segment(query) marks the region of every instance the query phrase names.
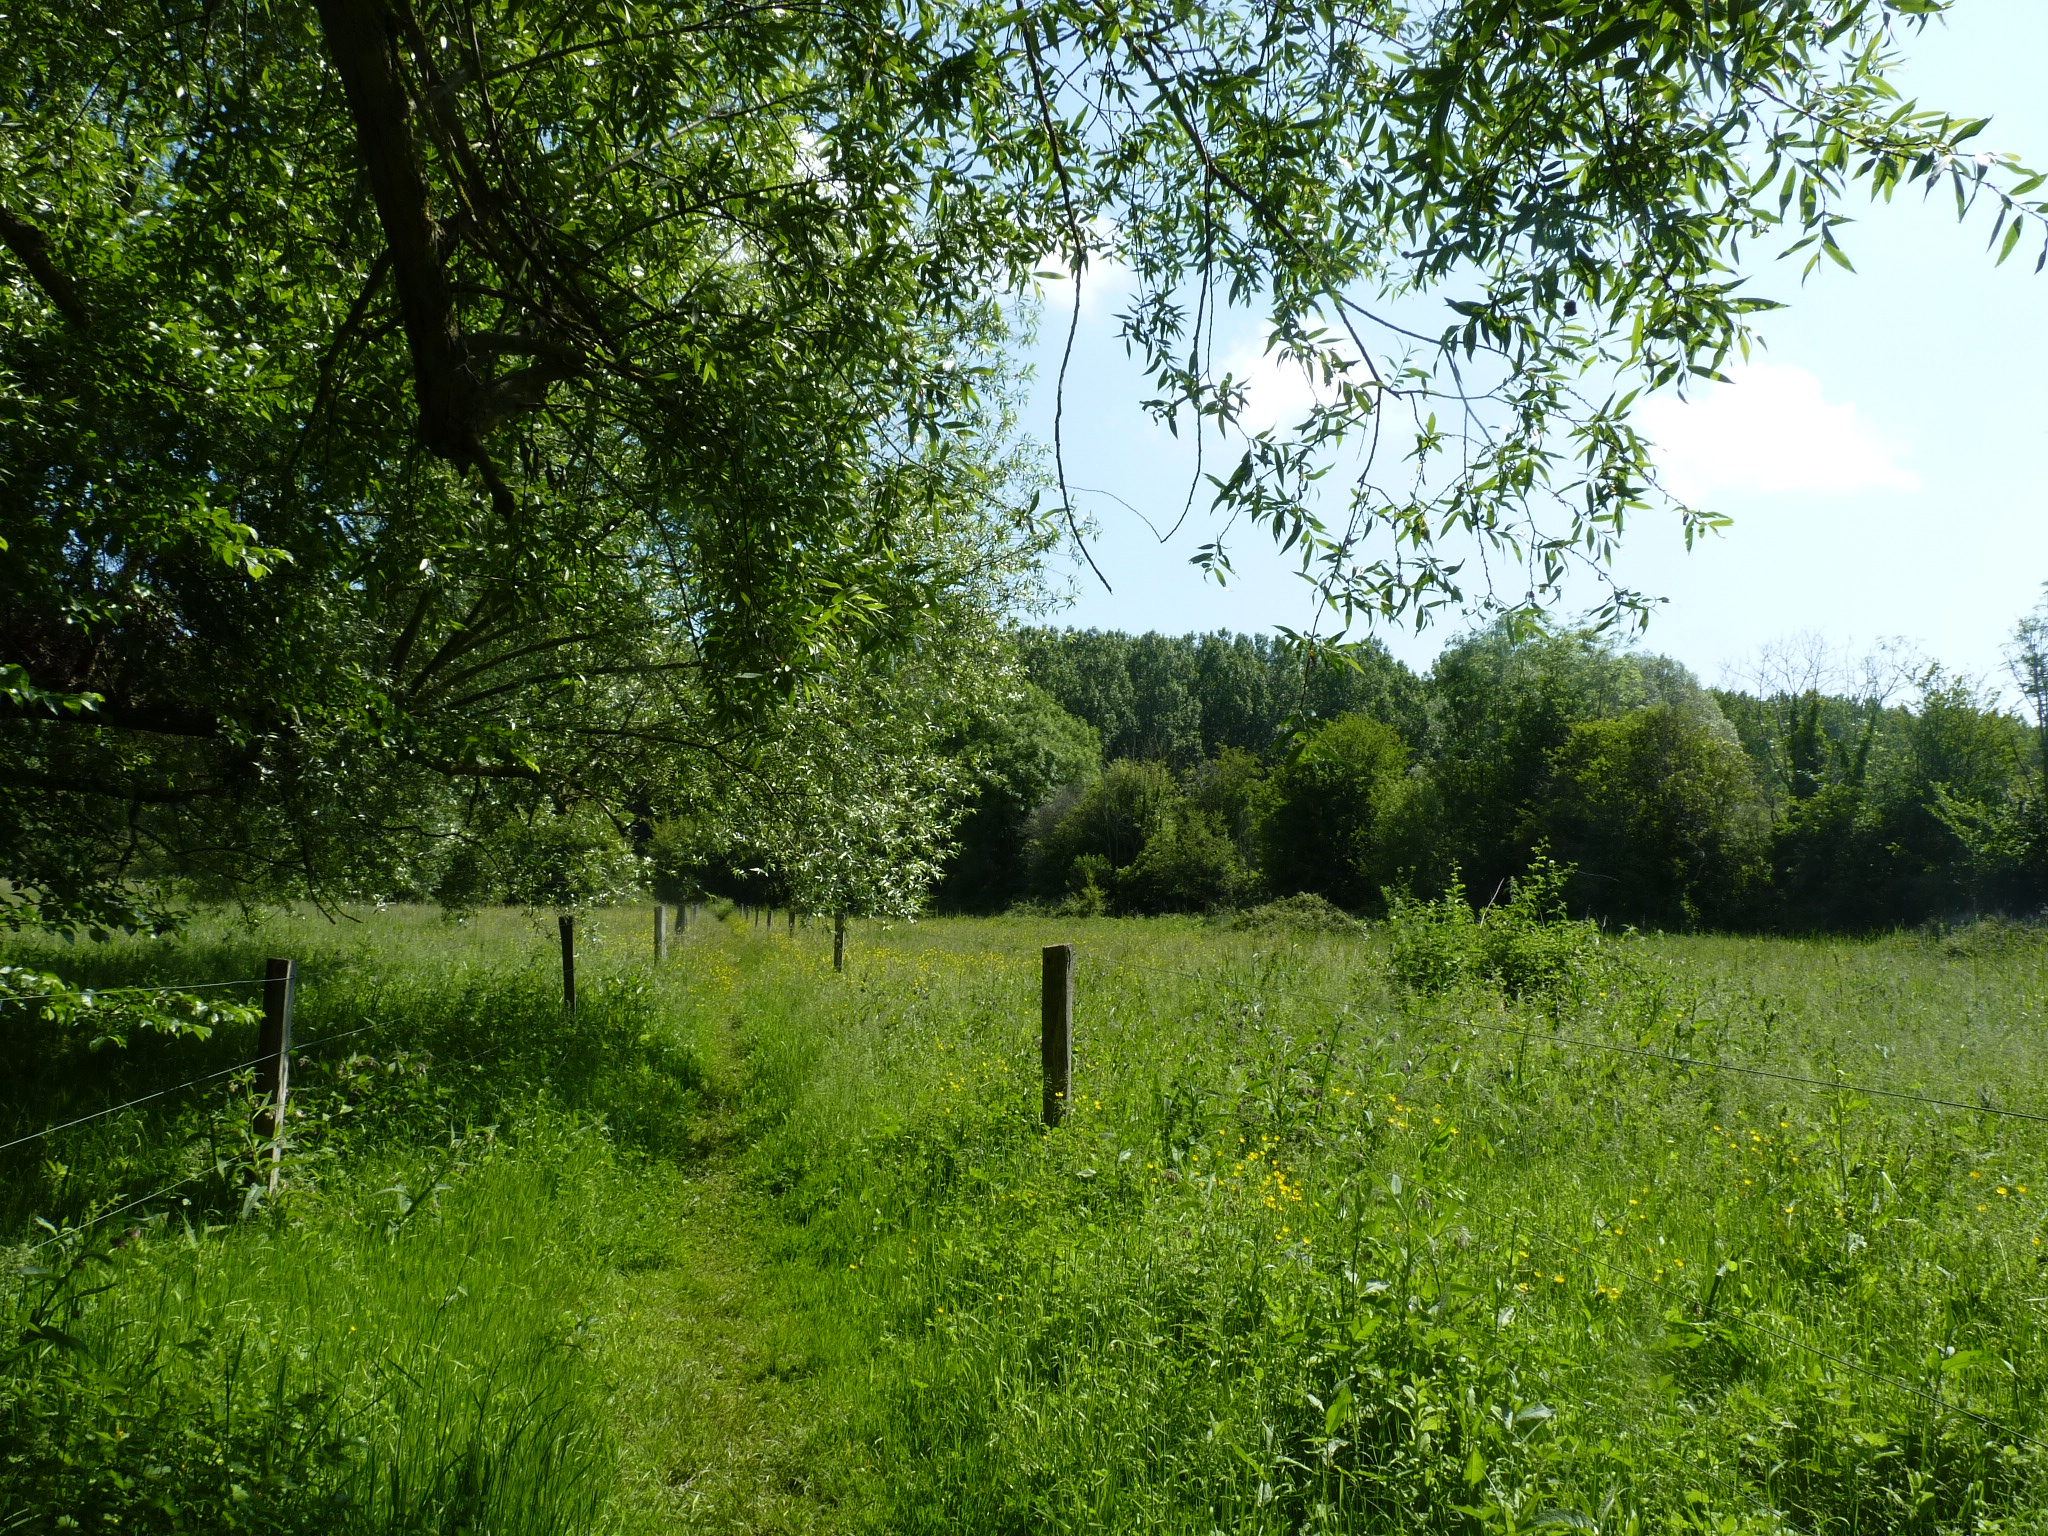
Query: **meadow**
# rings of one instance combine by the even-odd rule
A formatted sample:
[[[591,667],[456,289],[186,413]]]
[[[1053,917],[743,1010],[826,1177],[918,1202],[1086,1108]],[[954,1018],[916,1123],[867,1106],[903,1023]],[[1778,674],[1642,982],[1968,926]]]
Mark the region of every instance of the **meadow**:
[[[950,920],[854,925],[846,974],[833,973],[830,934],[702,912],[655,969],[644,907],[587,918],[580,1012],[562,1015],[550,918],[398,909],[197,920],[180,939],[75,946],[16,938],[4,958],[98,986],[256,977],[267,953],[302,961],[292,1119],[278,1194],[267,1194],[246,1071],[254,1029],[102,1047],[6,1007],[0,1142],[212,1072],[210,1081],[0,1151],[7,1268],[0,1308],[0,1530],[498,1532],[797,1530],[2022,1532],[2048,1529],[2048,1119],[2048,939],[2011,925],[1850,941],[1630,936],[1577,945],[1530,972],[1419,971],[1400,933],[1235,928],[1195,918]],[[1039,949],[1077,945],[1075,1097],[1058,1130],[1039,1124]]]

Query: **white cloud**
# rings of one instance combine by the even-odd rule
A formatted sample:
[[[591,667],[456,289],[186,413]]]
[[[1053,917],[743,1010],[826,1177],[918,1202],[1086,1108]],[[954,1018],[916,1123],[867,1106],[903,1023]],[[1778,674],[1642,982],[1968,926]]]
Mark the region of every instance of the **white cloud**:
[[[1322,384],[1320,370],[1313,375],[1302,363],[1279,352],[1250,345],[1225,358],[1216,372],[1229,374],[1244,390],[1245,400],[1238,426],[1249,435],[1273,428],[1284,434],[1299,426],[1318,403],[1329,403],[1336,398],[1336,388]]]
[[[1662,396],[1645,402],[1638,411],[1639,426],[1655,445],[1655,457],[1670,490],[1683,499],[1705,500],[1725,492],[1799,493],[1832,497],[1868,491],[1910,491],[1920,488],[1920,479],[1897,461],[1898,444],[1885,438],[1850,402],[1829,403],[1816,376],[1794,366],[1747,364],[1728,369],[1731,384],[1713,384],[1689,402]]]
[[[1126,302],[1135,288],[1135,274],[1108,252],[1111,232],[1099,224],[1094,228],[1091,253],[1083,274],[1081,294],[1082,319],[1091,323],[1109,314]],[[1039,275],[1035,285],[1048,320],[1070,316],[1072,309],[1071,269],[1063,253],[1054,250],[1041,256],[1034,266]]]

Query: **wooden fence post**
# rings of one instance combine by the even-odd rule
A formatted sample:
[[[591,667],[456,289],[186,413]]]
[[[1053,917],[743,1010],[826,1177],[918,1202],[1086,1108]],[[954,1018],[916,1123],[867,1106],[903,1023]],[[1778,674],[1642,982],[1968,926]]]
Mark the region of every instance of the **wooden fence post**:
[[[577,1010],[577,1002],[575,972],[575,919],[572,913],[560,913],[558,917],[561,947],[564,1002],[565,1011],[573,1016]]]
[[[834,930],[833,961],[835,972],[843,972],[845,961],[846,916],[842,910],[835,915]]]
[[[279,1185],[282,1145],[289,1088],[289,1070],[296,977],[295,961],[288,958],[267,959],[263,996],[263,1017],[259,1036],[256,1084],[259,1097],[270,1102],[265,1121],[271,1141],[268,1191],[274,1195]]]
[[[792,906],[787,913],[787,925],[788,935],[793,939],[797,929],[797,915],[795,910]]]
[[[665,963],[668,957],[669,941],[669,909],[666,903],[657,902],[654,907],[654,956],[657,964]]]
[[[1072,1074],[1072,1018],[1074,991],[1073,944],[1046,945],[1042,953],[1042,1012],[1043,1122],[1049,1127],[1060,1125],[1068,1109]]]

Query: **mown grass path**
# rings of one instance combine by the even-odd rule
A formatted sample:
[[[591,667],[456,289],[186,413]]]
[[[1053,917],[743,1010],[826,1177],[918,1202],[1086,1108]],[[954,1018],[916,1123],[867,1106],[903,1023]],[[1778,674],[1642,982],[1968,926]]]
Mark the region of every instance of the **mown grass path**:
[[[847,1514],[817,1481],[818,1442],[834,1433],[833,1408],[813,1326],[775,1274],[770,1220],[736,1178],[726,1157],[716,1154],[664,1190],[666,1241],[616,1267],[608,1283],[611,1340],[604,1364],[618,1382],[609,1403],[619,1429],[627,1523],[648,1531],[814,1532],[844,1529]]]
[[[615,1260],[609,1278],[606,1368],[618,1383],[609,1400],[621,1449],[623,1524],[646,1532],[829,1532],[847,1528],[852,1517],[838,1488],[821,1485],[820,1470],[843,1425],[834,1411],[829,1343],[776,1257],[780,1225],[768,1203],[743,1177],[750,1054],[740,1021],[730,1013],[705,1021],[697,1036],[706,1066],[706,1093],[687,1131],[693,1155],[650,1171],[648,1235]]]

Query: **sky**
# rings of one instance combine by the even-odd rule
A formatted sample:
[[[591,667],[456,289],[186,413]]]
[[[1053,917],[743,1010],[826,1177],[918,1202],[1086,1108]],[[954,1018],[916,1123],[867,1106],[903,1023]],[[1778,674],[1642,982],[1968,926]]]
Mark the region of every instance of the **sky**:
[[[1762,319],[1763,348],[1726,383],[1642,403],[1639,420],[1674,491],[1733,518],[1733,527],[1686,552],[1673,517],[1641,517],[1628,528],[1616,577],[1663,599],[1636,644],[1680,658],[1708,683],[1749,682],[1770,651],[1825,649],[1843,665],[1881,646],[1938,661],[1996,687],[2005,682],[2003,650],[2015,620],[2039,600],[2048,572],[2048,273],[2034,274],[2038,235],[2000,268],[1986,250],[1989,217],[1958,225],[1950,194],[1924,201],[1916,190],[1883,205],[1855,196],[1844,241],[1857,272],[1826,266],[1802,283],[1797,262],[1759,262],[1751,290],[1791,306]],[[1144,381],[1115,338],[1116,284],[1108,277],[1084,286],[1083,315],[1067,383],[1062,435],[1068,483],[1099,526],[1089,548],[1113,591],[1068,557],[1058,571],[1074,598],[1048,622],[1139,631],[1308,629],[1314,618],[1313,596],[1289,563],[1253,534],[1233,538],[1237,577],[1221,588],[1187,563],[1212,532],[1201,496],[1177,536],[1160,539],[1181,514],[1194,465],[1192,450],[1143,415]],[[2048,167],[2048,96],[2039,79],[2048,51],[2048,0],[1958,0],[1953,13],[1910,44],[1898,86],[1927,105],[1994,119],[1978,144]],[[1046,314],[1023,426],[1049,444],[1060,348],[1066,331],[1064,309]],[[1422,667],[1462,625],[1455,615],[1425,630],[1379,629],[1394,653]],[[1256,364],[1262,335],[1251,316],[1219,337],[1218,354]],[[1306,389],[1266,369],[1261,407],[1275,415],[1300,406]],[[1211,441],[1209,467],[1238,454]]]

